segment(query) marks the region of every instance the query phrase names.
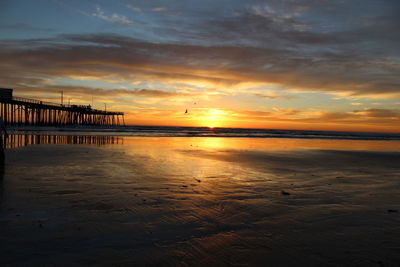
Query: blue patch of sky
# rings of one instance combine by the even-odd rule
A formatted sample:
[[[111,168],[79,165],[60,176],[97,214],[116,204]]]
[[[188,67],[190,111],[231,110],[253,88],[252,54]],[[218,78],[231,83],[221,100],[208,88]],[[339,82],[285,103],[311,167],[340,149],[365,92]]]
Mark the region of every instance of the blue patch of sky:
[[[64,33],[73,32],[73,29],[79,26],[82,27],[83,21],[76,18],[75,11],[64,8],[54,1],[38,0],[40,1],[28,1],[14,0],[11,4],[7,4],[1,13],[0,24],[3,25],[12,25],[21,24],[30,26],[31,28],[22,29],[14,31],[9,31],[1,37],[4,39],[16,39],[39,38],[44,38],[52,36],[58,33]]]
[[[145,39],[151,39],[153,36],[147,36],[145,29],[137,24],[124,25],[110,21],[103,20],[93,15],[96,13],[96,7],[100,7],[88,1],[78,1],[60,3],[55,1],[44,0],[36,1],[26,1],[16,0],[11,3],[4,4],[0,13],[0,25],[3,33],[1,39],[17,39],[46,38],[53,37],[60,34],[78,34],[93,33],[110,32],[118,34],[124,34],[137,37],[138,35]],[[133,12],[122,6],[116,4],[117,9],[109,7],[103,10],[105,16],[112,17],[113,13],[125,16],[129,19],[131,19]],[[108,0],[109,6],[111,2]]]

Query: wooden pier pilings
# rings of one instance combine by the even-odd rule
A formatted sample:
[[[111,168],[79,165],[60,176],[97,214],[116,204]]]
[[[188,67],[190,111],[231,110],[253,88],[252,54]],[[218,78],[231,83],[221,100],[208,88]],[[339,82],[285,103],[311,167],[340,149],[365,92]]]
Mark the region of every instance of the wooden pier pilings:
[[[18,97],[6,97],[0,95],[0,115],[6,125],[18,126],[21,125],[46,126],[80,125],[113,126],[124,125],[124,113],[92,109],[91,106],[75,105],[65,105]]]

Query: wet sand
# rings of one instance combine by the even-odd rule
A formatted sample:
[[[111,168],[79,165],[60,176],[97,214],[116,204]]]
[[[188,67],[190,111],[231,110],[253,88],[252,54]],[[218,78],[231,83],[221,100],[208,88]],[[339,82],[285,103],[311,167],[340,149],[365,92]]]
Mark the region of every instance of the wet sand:
[[[103,266],[348,266],[398,266],[400,261],[400,161],[399,142],[292,140],[221,138],[124,138],[124,144],[106,145],[37,145],[7,150],[3,177],[0,181],[0,266],[69,266],[74,265]]]

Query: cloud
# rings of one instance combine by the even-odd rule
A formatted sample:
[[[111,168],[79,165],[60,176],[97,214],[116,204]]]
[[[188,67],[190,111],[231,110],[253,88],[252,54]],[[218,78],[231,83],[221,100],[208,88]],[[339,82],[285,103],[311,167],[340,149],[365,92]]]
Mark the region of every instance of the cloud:
[[[277,107],[273,108],[274,111],[283,116],[291,116],[299,114],[301,111],[293,109],[281,108],[275,108]]]
[[[128,89],[123,89],[115,88],[107,89],[95,87],[83,86],[50,85],[43,84],[39,87],[33,87],[27,85],[18,87],[18,92],[21,93],[32,94],[32,92],[39,93],[50,94],[54,94],[58,95],[61,89],[67,94],[71,96],[86,96],[109,97],[130,97],[157,98],[161,99],[170,98],[174,98],[174,99],[182,97],[192,98],[197,96],[196,94],[192,94],[174,91],[151,89],[136,88]]]
[[[156,7],[158,8],[154,8],[151,10],[158,12],[162,12],[167,11],[167,8],[161,7]]]
[[[260,97],[272,98],[277,97],[284,98],[288,91],[318,92],[336,94],[347,97],[394,98],[400,99],[400,81],[398,77],[399,62],[378,57],[371,58],[354,54],[341,54],[324,52],[320,53],[318,58],[304,57],[297,53],[283,48],[267,48],[224,46],[209,46],[147,42],[117,35],[103,34],[99,35],[64,35],[54,39],[11,41],[1,41],[0,57],[2,58],[0,79],[9,81],[14,75],[17,81],[20,77],[59,77],[72,78],[82,76],[94,79],[131,81],[138,79],[157,81],[168,83],[182,83],[198,87],[217,88],[234,92],[235,89],[249,83],[279,86],[281,92],[276,95],[258,92]]]
[[[252,122],[255,124],[261,125],[265,124],[272,125],[276,123],[281,123],[300,126],[309,125],[305,128],[314,128],[316,127],[311,125],[327,126],[331,129],[339,125],[343,127],[347,127],[346,130],[356,130],[357,127],[371,130],[372,128],[399,131],[400,129],[396,122],[400,120],[400,110],[393,109],[393,110],[385,109],[387,110],[367,109],[362,111],[342,112],[330,112],[322,110],[316,111],[298,110],[292,109],[274,108],[270,111],[251,110],[229,109],[222,110],[221,113],[228,115],[229,119],[233,121]]]
[[[240,121],[243,123],[247,122],[252,122],[253,125],[261,125],[257,127],[279,127],[287,125],[292,125],[292,127],[300,129],[319,129],[334,130],[357,131],[389,131],[398,132],[400,128],[397,123],[400,119],[400,110],[376,110],[368,109],[364,111],[342,112],[315,111],[311,112],[304,110],[295,110],[295,115],[286,114],[287,110],[283,109],[276,109],[270,112],[266,111],[240,110],[230,110],[229,113],[232,120]]]
[[[298,97],[294,95],[284,94],[280,94],[275,91],[271,92],[265,93],[251,93],[255,96],[260,98],[273,99],[282,99],[289,100],[293,99],[298,98]]]
[[[142,13],[142,9],[138,7],[134,6],[130,4],[128,4],[127,7],[128,8],[133,11],[137,12],[138,13]]]
[[[355,114],[360,115],[368,117],[377,118],[389,118],[396,119],[400,121],[400,110],[382,109],[371,108],[367,108],[362,110],[356,110],[352,112]]]
[[[103,20],[118,24],[125,25],[130,25],[135,23],[135,22],[127,18],[126,16],[118,14],[115,13],[110,16],[105,15],[104,11],[98,6],[96,8],[96,12],[92,14],[95,17],[97,17]]]
[[[359,125],[373,124],[376,125],[384,125],[396,128],[400,131],[400,127],[395,123],[400,120],[400,110],[394,109],[367,109],[361,110],[355,110],[351,112],[331,112],[323,111],[315,112],[313,116],[308,116],[300,120],[307,122],[312,122],[319,123],[323,122],[328,123],[341,123]]]
[[[196,96],[196,94],[192,94],[176,92],[165,91],[161,90],[147,89],[134,89],[131,91],[125,91],[128,92],[130,94],[137,96],[149,97],[158,98],[167,98],[186,97],[192,97]]]

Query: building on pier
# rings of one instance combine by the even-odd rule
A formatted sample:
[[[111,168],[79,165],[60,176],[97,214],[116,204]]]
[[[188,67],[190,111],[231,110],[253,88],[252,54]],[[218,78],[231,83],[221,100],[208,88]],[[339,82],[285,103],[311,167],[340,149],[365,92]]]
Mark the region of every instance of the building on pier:
[[[0,116],[3,118],[5,125],[11,125],[15,126],[22,125],[47,126],[83,125],[108,126],[112,126],[125,125],[123,112],[117,112],[93,109],[90,105],[73,105],[59,104],[32,99],[17,97],[13,96],[13,90],[11,89],[0,88]]]

